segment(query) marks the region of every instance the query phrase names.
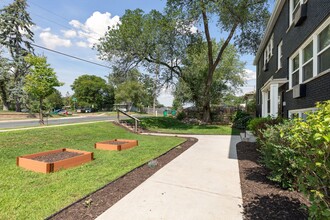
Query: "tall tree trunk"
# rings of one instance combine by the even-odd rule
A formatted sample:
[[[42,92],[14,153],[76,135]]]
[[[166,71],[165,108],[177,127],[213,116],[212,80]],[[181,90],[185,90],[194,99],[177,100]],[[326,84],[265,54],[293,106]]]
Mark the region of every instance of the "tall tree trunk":
[[[210,106],[210,102],[208,101],[209,102],[205,102],[203,106],[203,122],[210,122],[211,111]]]
[[[15,96],[16,103],[15,106],[15,111],[17,112],[21,112],[21,103],[18,96]]]
[[[39,120],[40,125],[44,125],[43,115],[42,108],[43,99],[41,98],[40,97],[40,101],[39,106],[40,104],[39,109],[39,116],[40,122]]]
[[[211,67],[208,71],[208,76],[206,80],[204,91],[203,100],[204,98],[203,105],[203,119],[202,117],[203,122],[207,123],[210,122],[211,117],[210,116],[211,112],[210,103],[211,98],[210,95],[210,91],[213,80],[214,71],[216,71],[212,68]]]
[[[3,82],[1,82],[0,85],[0,92],[1,98],[3,105],[3,111],[8,111],[9,109],[9,105],[7,97],[7,92],[5,86]]]

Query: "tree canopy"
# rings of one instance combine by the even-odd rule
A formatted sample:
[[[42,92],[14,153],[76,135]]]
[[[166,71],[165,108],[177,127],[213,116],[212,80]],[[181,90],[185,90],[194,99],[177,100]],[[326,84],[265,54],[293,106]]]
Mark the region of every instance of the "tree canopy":
[[[40,57],[29,54],[25,57],[25,61],[32,66],[30,68],[30,72],[25,78],[25,82],[24,89],[28,94],[39,99],[39,117],[42,124],[43,124],[43,115],[42,108],[44,99],[55,91],[55,87],[62,86],[64,83],[59,82],[56,75],[54,71],[47,62],[46,57]]]
[[[0,44],[5,46],[8,50],[13,61],[11,64],[13,77],[11,83],[11,88],[6,92],[11,94],[9,95],[15,100],[16,104],[16,111],[20,111],[22,102],[25,94],[23,88],[24,80],[24,76],[28,73],[29,67],[23,57],[30,53],[33,53],[33,49],[30,42],[33,42],[33,33],[31,29],[34,24],[31,19],[29,14],[26,10],[28,6],[26,0],[15,0],[14,2],[6,6],[0,10]],[[7,80],[7,83],[11,82]]]
[[[256,51],[256,47],[259,43],[269,15],[267,7],[267,0],[168,0],[165,14],[154,10],[148,13],[145,13],[139,9],[133,11],[127,10],[118,26],[109,30],[96,47],[99,52],[101,58],[110,62],[117,67],[125,71],[133,67],[140,66],[148,67],[154,64],[162,65],[160,78],[165,81],[169,81],[174,78],[179,78],[185,81],[183,70],[189,62],[186,62],[188,58],[188,48],[198,45],[206,43],[207,47],[204,54],[207,59],[206,73],[199,83],[204,84],[202,88],[203,105],[203,120],[207,123],[210,119],[211,90],[218,66],[221,65],[226,48],[233,42],[241,52],[252,53]],[[223,38],[221,42],[214,42],[214,37],[211,36],[210,25],[212,21],[216,22],[220,36]],[[198,27],[198,31],[194,31],[193,26]]]
[[[74,92],[74,96],[77,100],[78,105],[84,104],[88,106],[79,106],[82,107],[93,107],[97,109],[108,108],[112,107],[114,97],[113,90],[106,82],[103,78],[93,75],[86,75],[88,74],[77,77],[79,78],[75,79],[71,87]]]

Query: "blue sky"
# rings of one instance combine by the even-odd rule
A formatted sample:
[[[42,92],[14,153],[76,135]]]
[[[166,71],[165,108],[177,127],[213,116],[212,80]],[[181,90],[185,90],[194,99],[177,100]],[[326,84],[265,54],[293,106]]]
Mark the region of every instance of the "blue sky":
[[[141,1],[137,0],[83,0],[27,0],[29,6],[28,11],[35,25],[33,28],[35,44],[75,56],[91,61],[107,65],[108,64],[98,59],[97,55],[97,51],[91,49],[92,44],[97,43],[97,39],[103,35],[107,27],[116,24],[124,13],[126,9],[133,9],[140,8],[146,12],[154,9],[162,11],[166,3],[166,0],[145,0]],[[62,94],[73,93],[70,86],[77,77],[84,74],[90,74],[104,77],[109,74],[110,69],[90,64],[69,58],[49,51],[36,48],[36,54],[46,56],[51,67],[54,68],[60,81],[66,84],[59,88]],[[241,60],[246,62],[246,69],[248,74],[246,86],[242,87],[243,93],[254,90],[255,82],[255,67],[252,65],[254,56],[243,55]],[[169,91],[163,91],[158,98],[159,102],[167,106],[172,105],[172,98]],[[219,39],[220,35],[216,30],[216,27],[211,27],[212,36]],[[11,3],[13,0],[2,0],[0,3],[0,8]]]

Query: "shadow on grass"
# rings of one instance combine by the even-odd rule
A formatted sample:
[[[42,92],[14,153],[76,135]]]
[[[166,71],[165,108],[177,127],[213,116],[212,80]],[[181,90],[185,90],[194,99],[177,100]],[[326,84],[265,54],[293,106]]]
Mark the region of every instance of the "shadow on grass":
[[[281,219],[279,220],[289,219],[287,220],[297,219],[301,220],[308,219],[308,213],[305,209],[301,208],[301,202],[296,199],[291,199],[285,196],[271,194],[266,196],[258,196],[254,198],[251,202],[244,206],[244,213],[245,219]]]
[[[143,129],[151,130],[164,129],[173,130],[173,132],[177,131],[182,130],[182,131],[193,130],[197,133],[199,132],[197,131],[215,131],[219,130],[219,134],[223,130],[227,130],[226,133],[228,134],[237,135],[239,134],[239,130],[230,128],[229,126],[209,125],[199,125],[187,124],[180,121],[175,118],[167,117],[144,117],[146,118],[141,118],[141,120],[140,124]],[[228,132],[228,129],[232,130]],[[200,133],[203,134],[203,132]]]

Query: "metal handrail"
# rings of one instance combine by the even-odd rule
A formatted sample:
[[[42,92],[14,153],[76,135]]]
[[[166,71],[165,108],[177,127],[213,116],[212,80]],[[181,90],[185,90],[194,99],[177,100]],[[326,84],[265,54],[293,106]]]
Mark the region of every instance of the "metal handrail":
[[[141,121],[137,118],[128,114],[125,112],[119,109],[117,109],[117,118],[118,122],[120,121],[119,117],[119,113],[121,113],[130,118],[134,120],[135,124],[134,132],[137,132],[138,131],[137,127],[138,129],[138,122],[139,122]]]

